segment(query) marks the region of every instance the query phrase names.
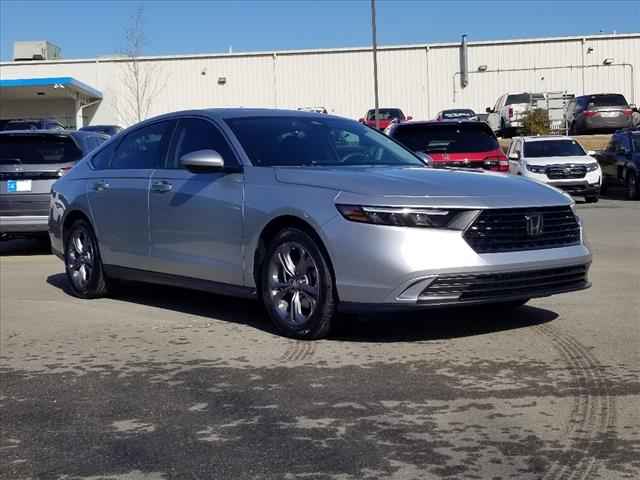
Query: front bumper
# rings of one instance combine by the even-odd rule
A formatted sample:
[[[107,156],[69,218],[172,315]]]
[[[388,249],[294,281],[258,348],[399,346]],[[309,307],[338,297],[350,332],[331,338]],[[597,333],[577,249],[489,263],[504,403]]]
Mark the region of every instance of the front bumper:
[[[464,239],[460,231],[373,225],[351,222],[339,217],[323,226],[335,273],[337,291],[341,304],[351,310],[359,306],[376,305],[382,308],[421,308],[429,306],[477,303],[490,303],[514,299],[529,298],[588,288],[589,284],[585,275],[585,282],[544,290],[525,290],[507,294],[499,291],[487,298],[466,299],[454,295],[449,298],[427,299],[424,294],[432,283],[452,275],[508,275],[552,269],[582,266],[588,267],[591,262],[591,253],[584,243],[565,247],[513,252],[477,254]]]
[[[0,233],[9,234],[18,234],[39,233],[48,231],[48,216],[42,216],[26,215],[24,216],[0,216]]]
[[[549,179],[546,174],[542,174],[534,173],[528,170],[522,175],[527,178],[544,183],[564,191],[572,195],[585,196],[599,195],[602,181],[602,171],[599,169],[586,173],[585,177],[578,179]]]

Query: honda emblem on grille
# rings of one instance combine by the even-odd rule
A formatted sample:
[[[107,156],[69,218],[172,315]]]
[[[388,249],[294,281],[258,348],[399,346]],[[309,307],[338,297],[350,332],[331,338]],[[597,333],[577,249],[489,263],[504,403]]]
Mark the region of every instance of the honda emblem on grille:
[[[533,237],[541,235],[543,233],[544,225],[543,214],[532,214],[530,215],[525,215],[526,229],[527,235]]]

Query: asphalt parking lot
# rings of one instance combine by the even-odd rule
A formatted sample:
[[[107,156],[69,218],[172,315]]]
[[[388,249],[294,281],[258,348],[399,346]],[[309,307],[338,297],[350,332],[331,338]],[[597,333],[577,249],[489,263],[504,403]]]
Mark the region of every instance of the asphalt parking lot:
[[[593,289],[534,301],[510,314],[480,309],[372,317],[345,317],[331,339],[315,342],[298,342],[275,336],[258,304],[165,287],[133,286],[121,297],[83,302],[68,295],[62,263],[29,241],[0,243],[0,479],[244,479],[424,479],[428,478],[485,479],[640,479],[640,202],[604,199],[599,204],[578,206],[596,257],[591,272]]]

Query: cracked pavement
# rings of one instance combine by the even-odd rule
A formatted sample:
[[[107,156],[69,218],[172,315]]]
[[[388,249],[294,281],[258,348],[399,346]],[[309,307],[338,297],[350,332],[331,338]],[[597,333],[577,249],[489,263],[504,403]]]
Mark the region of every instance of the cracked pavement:
[[[537,300],[509,314],[482,308],[344,318],[330,339],[314,342],[298,342],[276,336],[257,303],[166,287],[133,284],[118,298],[83,301],[69,296],[61,262],[25,240],[0,245],[0,479],[348,479],[637,479],[640,474],[640,203],[603,199],[599,204],[579,206],[595,256],[591,272],[592,290]]]

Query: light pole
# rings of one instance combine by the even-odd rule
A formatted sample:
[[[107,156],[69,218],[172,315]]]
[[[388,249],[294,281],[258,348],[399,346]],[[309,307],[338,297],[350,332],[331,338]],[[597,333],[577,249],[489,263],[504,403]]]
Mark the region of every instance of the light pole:
[[[379,114],[378,116],[379,108],[378,81],[377,56],[377,46],[376,23],[376,19],[375,0],[371,0],[371,22],[372,26],[373,62],[374,86],[375,105],[375,125],[376,129],[379,129]]]

